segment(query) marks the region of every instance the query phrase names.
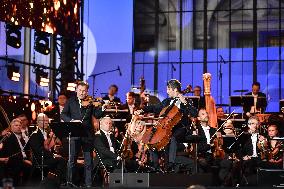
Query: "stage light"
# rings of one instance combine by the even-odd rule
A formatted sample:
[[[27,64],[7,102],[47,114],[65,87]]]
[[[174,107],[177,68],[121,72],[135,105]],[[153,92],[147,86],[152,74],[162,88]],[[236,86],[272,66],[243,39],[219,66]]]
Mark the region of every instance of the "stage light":
[[[68,91],[75,91],[76,90],[76,86],[78,86],[74,83],[68,83],[67,88]]]
[[[19,67],[14,65],[15,64],[10,64],[12,65],[7,65],[7,77],[11,80],[13,81],[17,81],[17,83],[20,79]]]
[[[21,46],[21,31],[20,31],[22,27],[17,25],[18,26],[7,23],[6,26],[6,42],[9,46],[19,49]]]
[[[35,47],[34,47],[36,51],[42,54],[47,55],[50,53],[50,49],[49,44],[50,43],[49,38],[49,34],[44,32],[35,32]]]
[[[44,70],[40,68],[36,68],[35,72],[36,76],[36,83],[41,86],[46,87],[49,85],[48,73],[44,71]]]

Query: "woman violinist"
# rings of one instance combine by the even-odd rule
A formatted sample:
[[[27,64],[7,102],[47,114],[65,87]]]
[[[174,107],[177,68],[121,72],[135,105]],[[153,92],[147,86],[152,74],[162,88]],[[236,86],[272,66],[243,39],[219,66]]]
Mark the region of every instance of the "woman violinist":
[[[281,141],[273,140],[274,137],[278,137],[278,129],[277,125],[273,124],[272,124],[268,126],[268,138],[266,158],[267,161],[262,161],[260,166],[263,168],[274,169],[282,169],[283,155],[282,148],[283,150],[283,145]]]

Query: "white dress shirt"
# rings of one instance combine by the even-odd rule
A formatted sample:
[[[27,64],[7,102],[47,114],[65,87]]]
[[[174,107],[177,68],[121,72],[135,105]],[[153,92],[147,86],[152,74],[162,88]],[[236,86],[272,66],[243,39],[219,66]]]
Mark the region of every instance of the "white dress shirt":
[[[131,115],[132,114],[133,114],[135,106],[134,104],[132,105],[128,105],[128,107]]]
[[[257,157],[258,156],[257,153],[257,146],[258,134],[257,133],[253,133],[251,136],[252,143],[253,147],[253,153],[252,157]]]
[[[252,96],[254,97],[254,106],[251,106],[250,114],[251,113],[256,113],[257,111],[256,107],[258,95],[254,95],[252,92]]]
[[[105,132],[107,131],[102,130],[107,138],[110,149],[110,152],[111,150],[114,154],[114,148],[112,144],[110,136],[110,132]]]
[[[24,150],[25,145],[24,147],[21,142],[21,138],[23,138],[24,139],[22,135],[20,134],[16,134],[14,133],[17,139],[19,146],[20,146],[23,158],[27,158],[27,156]]]
[[[207,143],[208,144],[210,145],[210,137],[211,139],[210,135],[210,131],[209,133],[210,129],[210,126],[202,126],[202,128],[204,132],[206,137]],[[212,153],[211,149],[206,152]]]

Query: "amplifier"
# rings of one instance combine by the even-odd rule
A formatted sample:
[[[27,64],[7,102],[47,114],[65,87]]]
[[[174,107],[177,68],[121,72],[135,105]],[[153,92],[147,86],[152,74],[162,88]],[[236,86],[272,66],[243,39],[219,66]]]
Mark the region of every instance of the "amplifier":
[[[283,186],[284,184],[284,169],[258,169],[257,176],[257,184],[260,186]]]

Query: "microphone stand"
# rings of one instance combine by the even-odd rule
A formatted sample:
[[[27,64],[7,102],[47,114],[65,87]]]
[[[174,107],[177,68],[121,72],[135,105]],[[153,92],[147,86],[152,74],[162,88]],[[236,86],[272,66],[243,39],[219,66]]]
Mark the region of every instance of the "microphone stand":
[[[110,70],[94,74],[93,74],[88,77],[92,77],[93,79],[92,87],[93,85],[92,95],[94,98],[95,92],[94,93],[95,84],[95,80],[97,76],[102,75],[113,72],[119,71],[120,73],[120,68],[119,67],[116,69]]]
[[[219,63],[220,61],[219,71],[218,76],[219,74],[220,86],[220,104],[224,104],[222,103],[223,93],[223,81],[222,83],[223,79],[222,67],[222,63],[226,64],[226,63],[222,56],[220,55],[219,54],[220,58],[220,59]]]

